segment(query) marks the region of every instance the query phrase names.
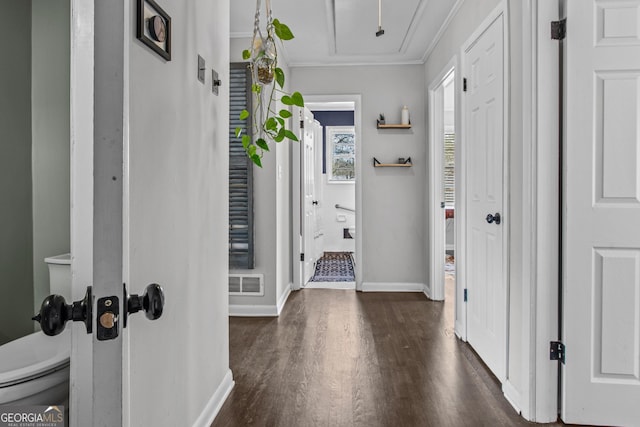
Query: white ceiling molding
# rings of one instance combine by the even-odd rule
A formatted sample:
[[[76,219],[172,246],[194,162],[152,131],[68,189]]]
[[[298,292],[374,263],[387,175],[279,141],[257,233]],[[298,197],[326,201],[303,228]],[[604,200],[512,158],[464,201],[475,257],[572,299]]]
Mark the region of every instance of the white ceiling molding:
[[[422,62],[425,63],[448,28],[451,22],[464,2],[466,0],[457,0],[446,18],[431,42],[427,48],[422,58]]]
[[[418,23],[421,22],[425,11],[428,0],[420,0],[404,38],[403,39],[399,52],[406,52],[407,49],[416,31]]]
[[[325,0],[327,24],[328,38],[329,54],[334,56],[337,52],[336,38],[335,19],[335,0]]]

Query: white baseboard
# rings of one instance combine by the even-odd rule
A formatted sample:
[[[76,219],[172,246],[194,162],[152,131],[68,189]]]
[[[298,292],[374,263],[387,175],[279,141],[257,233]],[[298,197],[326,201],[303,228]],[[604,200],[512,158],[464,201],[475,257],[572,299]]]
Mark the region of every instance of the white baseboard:
[[[229,316],[242,317],[278,317],[282,311],[291,292],[292,286],[290,282],[287,286],[276,305],[254,305],[232,304],[229,305]]]
[[[278,313],[277,306],[273,305],[229,305],[229,316],[242,317],[278,317]]]
[[[233,379],[232,371],[229,369],[227,373],[218,387],[205,406],[198,419],[194,422],[193,427],[206,427],[210,426],[220,410],[234,386],[235,383]]]
[[[509,380],[505,380],[502,386],[502,390],[506,400],[507,400],[516,411],[519,415],[522,412],[520,408],[521,395],[512,384]]]
[[[432,296],[431,295],[431,289],[426,283],[423,288],[423,292],[428,299],[433,300]]]
[[[363,282],[362,287],[362,292],[416,292],[425,293],[425,284],[421,283],[400,283],[372,282]]]
[[[291,293],[292,285],[292,283],[289,283],[277,303],[276,311],[278,316],[280,315]]]

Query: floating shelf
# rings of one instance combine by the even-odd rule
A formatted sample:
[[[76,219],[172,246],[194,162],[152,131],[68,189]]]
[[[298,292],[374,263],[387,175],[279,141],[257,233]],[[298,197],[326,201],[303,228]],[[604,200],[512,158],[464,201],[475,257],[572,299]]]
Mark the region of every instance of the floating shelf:
[[[410,124],[405,125],[401,124],[381,124],[377,121],[377,128],[380,129],[409,129],[413,126]]]
[[[374,156],[373,161],[373,166],[376,167],[411,167],[413,166],[410,157],[406,159],[403,163],[383,163],[379,162]]]

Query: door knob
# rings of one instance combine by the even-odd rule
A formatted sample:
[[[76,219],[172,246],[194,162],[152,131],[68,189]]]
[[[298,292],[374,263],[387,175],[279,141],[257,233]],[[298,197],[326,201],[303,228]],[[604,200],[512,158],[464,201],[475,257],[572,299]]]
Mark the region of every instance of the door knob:
[[[49,336],[54,336],[60,334],[64,329],[67,321],[81,321],[85,323],[87,333],[91,335],[92,329],[92,288],[88,286],[85,296],[82,300],[67,304],[64,297],[60,295],[50,295],[44,299],[39,313],[31,319],[40,324],[42,331]]]
[[[501,218],[500,213],[495,213],[494,215],[490,214],[487,215],[486,218],[487,223],[491,224],[492,223],[496,223],[494,224],[499,225],[501,222]]]
[[[314,201],[316,200],[312,201],[313,206],[314,205],[318,205],[318,201]]]
[[[157,284],[149,284],[146,288],[144,293],[140,296],[135,294],[129,295],[127,292],[126,285],[123,285],[124,299],[125,303],[124,316],[124,327],[127,327],[127,318],[128,314],[132,314],[144,309],[146,317],[150,320],[155,320],[162,316],[165,298],[164,297],[164,292],[161,286]]]

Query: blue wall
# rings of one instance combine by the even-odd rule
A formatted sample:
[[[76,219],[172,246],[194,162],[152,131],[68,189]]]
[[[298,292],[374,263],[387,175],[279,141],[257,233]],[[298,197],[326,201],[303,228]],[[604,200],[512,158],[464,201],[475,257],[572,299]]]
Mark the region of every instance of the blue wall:
[[[323,161],[322,168],[322,173],[326,175],[326,126],[354,126],[354,111],[312,111],[316,120],[318,120],[323,127],[323,148],[322,157]]]

